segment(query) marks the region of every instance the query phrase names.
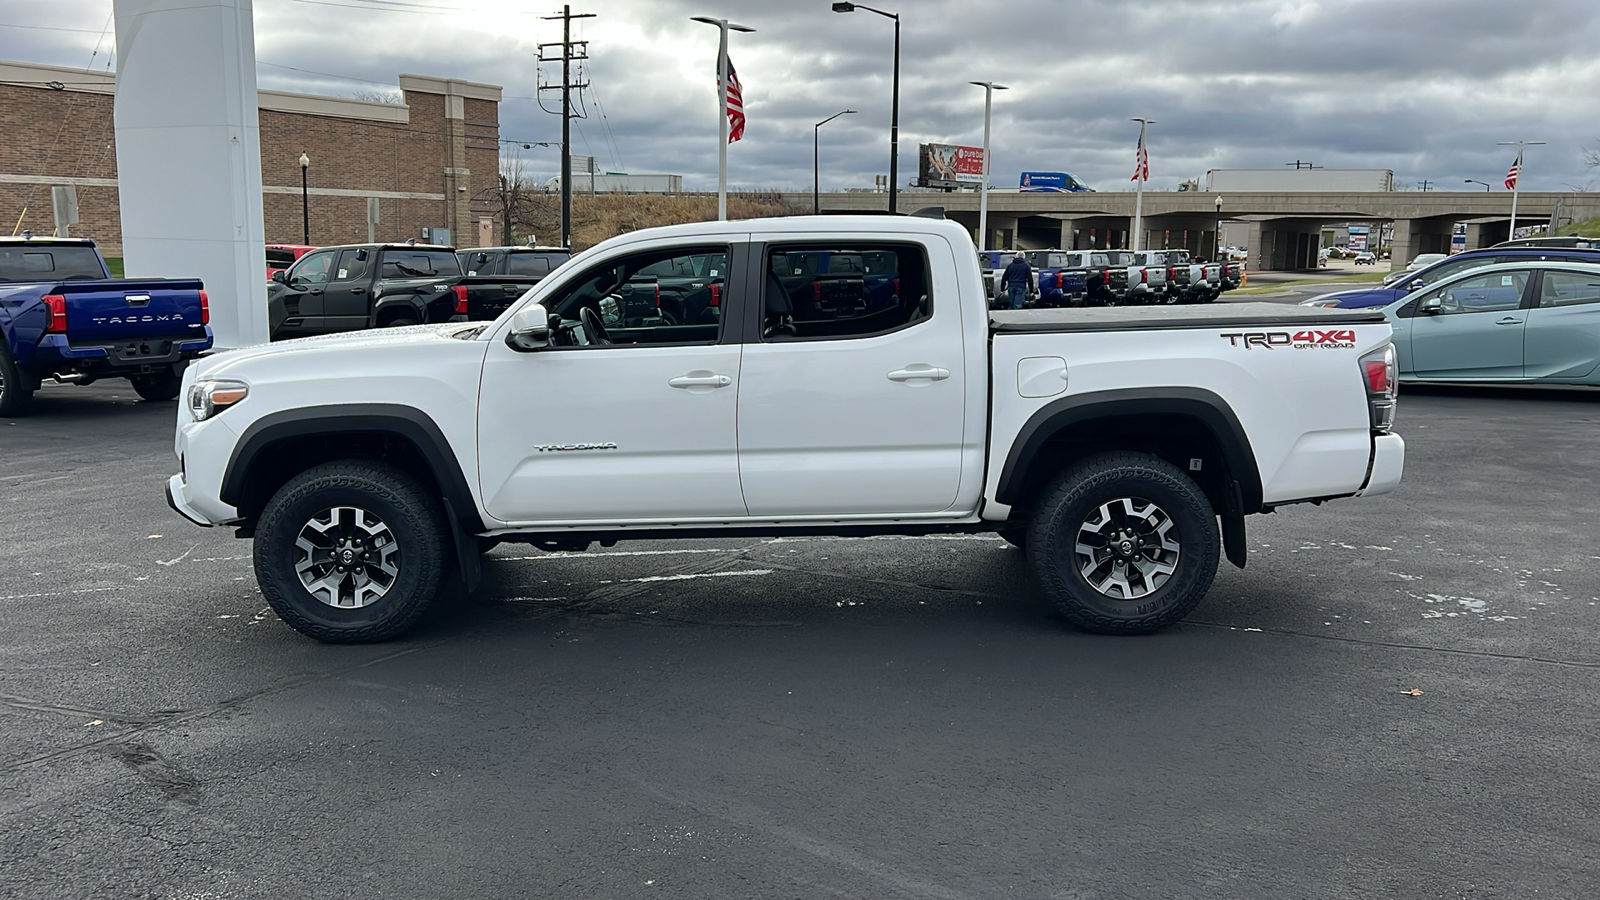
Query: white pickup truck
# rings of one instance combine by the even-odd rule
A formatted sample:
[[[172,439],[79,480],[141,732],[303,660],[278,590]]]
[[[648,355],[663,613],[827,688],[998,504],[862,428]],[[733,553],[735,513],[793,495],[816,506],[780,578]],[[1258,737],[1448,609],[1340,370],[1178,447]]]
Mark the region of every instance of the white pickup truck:
[[[570,260],[492,322],[427,325],[304,339],[210,355],[186,370],[174,442],[180,469],[166,485],[170,505],[193,522],[253,538],[254,569],[266,600],[294,628],[324,642],[382,641],[410,627],[455,571],[469,591],[478,583],[481,550],[503,540],[568,551],[633,539],[818,533],[844,535],[991,531],[1022,547],[1045,592],[1070,622],[1097,632],[1149,632],[1180,620],[1206,595],[1221,553],[1245,565],[1245,516],[1287,504],[1390,492],[1401,479],[1405,444],[1391,430],[1396,380],[1389,328],[1379,312],[1262,304],[989,312],[971,236],[957,223],[912,217],[799,217],[672,226],[615,237]],[[709,304],[688,323],[630,308],[618,295],[636,272],[669,259],[712,257],[725,264],[707,272]],[[870,272],[813,274],[818,253],[873,260]]]

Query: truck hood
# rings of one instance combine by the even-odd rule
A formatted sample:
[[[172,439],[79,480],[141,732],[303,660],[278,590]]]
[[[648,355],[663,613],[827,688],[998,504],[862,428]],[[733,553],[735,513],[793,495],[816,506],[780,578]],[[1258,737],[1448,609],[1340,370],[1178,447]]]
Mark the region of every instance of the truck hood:
[[[248,365],[255,360],[265,358],[282,358],[284,354],[378,352],[385,352],[383,348],[402,348],[453,340],[471,340],[492,323],[482,322],[457,322],[389,328],[383,328],[315,336],[255,345],[208,355],[190,367],[197,369],[197,377],[218,378]]]
[[[1319,300],[1338,300],[1338,308],[1363,308],[1387,305],[1402,296],[1403,292],[1388,287],[1373,287],[1325,294],[1318,297]]]

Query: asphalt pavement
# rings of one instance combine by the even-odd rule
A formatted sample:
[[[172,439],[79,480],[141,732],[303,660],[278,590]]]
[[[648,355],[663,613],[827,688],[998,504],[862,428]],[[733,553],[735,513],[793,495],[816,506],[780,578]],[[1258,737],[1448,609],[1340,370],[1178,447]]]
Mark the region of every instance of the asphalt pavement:
[[[0,897],[1103,898],[1560,898],[1592,896],[1600,878],[1600,575],[1595,502],[1600,393],[1556,390],[1406,388],[1396,425],[1410,445],[1406,479],[1395,494],[1251,517],[1249,568],[1222,567],[1210,596],[1187,622],[1154,637],[1118,638],[1078,633],[1049,613],[1018,552],[991,536],[630,543],[577,555],[507,545],[492,552],[481,592],[441,604],[406,638],[376,646],[330,647],[301,638],[271,615],[254,584],[247,541],[190,525],[168,510],[160,492],[171,458],[172,404],[138,403],[124,382],[45,388],[33,417],[0,422]]]

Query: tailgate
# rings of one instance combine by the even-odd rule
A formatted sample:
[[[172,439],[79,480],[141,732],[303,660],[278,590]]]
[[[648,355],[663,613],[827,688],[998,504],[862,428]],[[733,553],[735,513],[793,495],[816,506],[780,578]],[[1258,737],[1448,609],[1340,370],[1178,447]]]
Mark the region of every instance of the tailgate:
[[[467,289],[468,309],[467,316],[471,321],[494,320],[532,287],[540,279],[532,278],[520,279],[514,276],[505,277],[487,276],[469,276],[461,282]]]
[[[109,344],[131,339],[204,337],[204,324],[200,296],[203,282],[195,279],[145,279],[141,280],[101,281],[61,284],[50,292],[64,295],[66,302],[68,341],[75,345]]]

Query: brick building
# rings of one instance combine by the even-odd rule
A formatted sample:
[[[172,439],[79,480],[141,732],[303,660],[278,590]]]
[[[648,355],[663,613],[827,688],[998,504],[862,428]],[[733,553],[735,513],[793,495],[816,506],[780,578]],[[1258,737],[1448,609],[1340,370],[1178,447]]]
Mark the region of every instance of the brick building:
[[[258,91],[265,231],[268,243],[302,242],[301,153],[310,158],[307,176],[311,243],[322,245],[369,240],[369,201],[376,197],[378,217],[370,236],[376,240],[422,239],[424,228],[449,228],[449,240],[460,246],[478,245],[483,220],[492,220],[498,208],[494,195],[498,175],[500,86],[402,73],[397,79],[403,103],[395,104],[265,90]],[[105,72],[0,61],[0,194],[0,235],[29,230],[42,235],[55,231],[51,186],[75,186],[80,220],[69,233],[95,239],[110,256],[122,254],[113,115],[114,76]]]

